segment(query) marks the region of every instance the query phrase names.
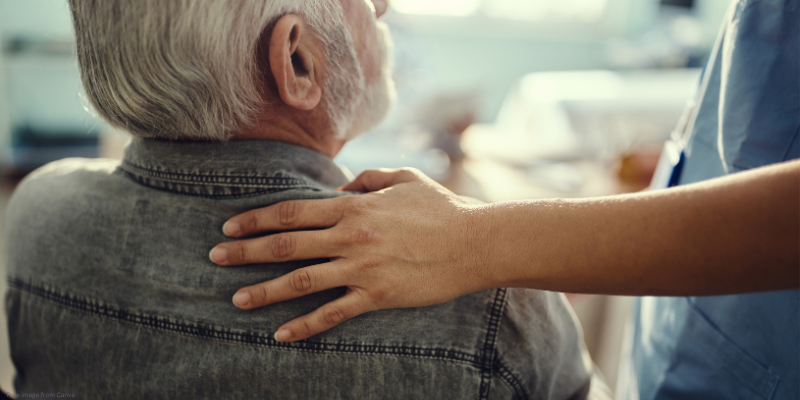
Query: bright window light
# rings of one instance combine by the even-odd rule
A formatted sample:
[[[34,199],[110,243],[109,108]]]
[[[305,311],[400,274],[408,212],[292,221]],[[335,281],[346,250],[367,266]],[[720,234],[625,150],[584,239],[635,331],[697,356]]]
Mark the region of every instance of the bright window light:
[[[591,21],[599,19],[606,7],[607,0],[560,0],[556,1],[546,0],[483,0],[483,10],[487,15],[498,18],[530,20],[557,19],[573,19]]]
[[[450,15],[451,16],[464,16],[474,13],[480,6],[482,0],[394,0],[389,4],[398,12],[406,14]]]
[[[503,19],[534,20],[557,19],[561,20],[570,19],[586,21],[595,21],[601,17],[609,0],[394,0],[390,3],[396,11],[406,14],[417,14],[463,16],[474,14],[479,11],[488,16]]]
[[[550,9],[549,1],[531,0],[489,0],[484,2],[483,10],[487,15],[498,18],[519,19],[525,19],[538,20],[546,17]]]

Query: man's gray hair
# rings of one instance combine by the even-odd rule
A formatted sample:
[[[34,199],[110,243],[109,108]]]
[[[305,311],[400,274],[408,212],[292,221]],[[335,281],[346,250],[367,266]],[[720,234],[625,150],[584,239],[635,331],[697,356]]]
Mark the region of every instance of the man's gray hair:
[[[265,106],[258,87],[262,86],[257,58],[257,47],[263,30],[287,13],[299,13],[328,51],[331,62],[351,64],[354,56],[350,34],[346,28],[341,4],[333,0],[69,0],[76,33],[78,60],[82,79],[89,102],[104,120],[137,136],[173,140],[225,140],[234,132],[252,123],[257,112]],[[356,82],[333,82],[327,93],[327,106],[335,132],[341,136],[350,110],[336,110],[350,101],[353,93],[364,89]],[[360,65],[346,65],[357,75],[361,74]]]

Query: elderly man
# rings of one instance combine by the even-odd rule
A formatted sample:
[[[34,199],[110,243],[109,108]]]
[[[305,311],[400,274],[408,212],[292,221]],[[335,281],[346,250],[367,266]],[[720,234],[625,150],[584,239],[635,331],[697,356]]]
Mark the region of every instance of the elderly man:
[[[135,136],[121,161],[67,159],[39,169],[20,185],[9,206],[4,238],[10,289],[7,299],[12,356],[17,369],[16,392],[72,393],[81,398],[147,398],[418,399],[585,398],[590,391],[592,373],[582,350],[581,335],[561,295],[530,290],[502,289],[476,293],[433,307],[377,312],[357,318],[310,340],[289,343],[272,338],[281,323],[311,311],[336,298],[359,295],[341,288],[247,312],[233,305],[230,298],[241,287],[266,281],[316,263],[312,261],[220,268],[202,254],[223,239],[222,222],[238,213],[289,199],[320,199],[345,195],[335,189],[349,181],[331,160],[348,140],[380,121],[392,99],[387,27],[376,21],[386,10],[385,0],[241,0],[235,1],[71,0],[81,74],[88,98],[100,117]],[[269,247],[246,250],[270,252],[278,261],[290,258],[294,244],[279,237]],[[217,253],[211,256],[218,262],[241,260],[248,255]],[[315,284],[299,279],[288,283],[303,287]],[[291,208],[281,218],[292,219]],[[274,298],[280,293],[259,293]]]

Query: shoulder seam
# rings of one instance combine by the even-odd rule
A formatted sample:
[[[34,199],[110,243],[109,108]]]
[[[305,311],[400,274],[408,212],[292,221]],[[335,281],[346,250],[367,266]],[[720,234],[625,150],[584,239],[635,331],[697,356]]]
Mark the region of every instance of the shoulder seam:
[[[289,190],[302,189],[309,189],[315,191],[320,191],[316,188],[299,186],[295,187],[284,187],[264,188],[260,189],[254,188],[231,187],[220,185],[193,185],[185,183],[158,180],[133,174],[123,170],[135,183],[142,185],[148,188],[169,193],[194,197],[222,200],[243,198],[275,193]],[[200,194],[195,192],[200,190],[223,191],[227,191],[232,192],[229,194]],[[161,183],[161,185],[152,184],[152,181]]]
[[[273,337],[261,333],[223,328],[219,326],[185,321],[162,316],[123,309],[105,302],[60,292],[52,288],[10,277],[7,280],[10,287],[63,307],[85,313],[99,318],[108,319],[145,328],[188,336],[232,343],[260,346],[278,349],[328,353],[349,353],[399,356],[417,358],[436,359],[465,364],[481,369],[480,356],[460,351],[443,348],[431,348],[416,346],[394,346],[303,341],[288,343],[277,342]]]
[[[503,363],[501,359],[498,359],[495,370],[497,371],[500,377],[504,381],[511,387],[514,392],[514,398],[521,400],[528,400],[530,397],[524,387],[520,379],[508,366]]]
[[[505,307],[507,288],[501,288],[496,290],[495,298],[490,305],[486,336],[483,346],[480,352],[481,357],[480,361],[481,379],[479,389],[479,400],[488,400],[491,387],[491,379],[495,368],[497,356],[496,342],[502,314]]]
[[[202,174],[196,174],[182,173],[170,171],[161,171],[149,168],[138,166],[125,161],[120,164],[120,168],[131,174],[145,176],[159,180],[170,181],[176,183],[185,183],[203,185],[225,184],[225,185],[245,187],[299,187],[308,186],[305,181],[295,177],[277,176],[250,176],[234,174],[226,175],[206,173]]]

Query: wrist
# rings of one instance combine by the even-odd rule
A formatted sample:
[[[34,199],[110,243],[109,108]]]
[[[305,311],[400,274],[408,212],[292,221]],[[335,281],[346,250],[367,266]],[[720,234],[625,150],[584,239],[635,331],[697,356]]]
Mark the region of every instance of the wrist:
[[[545,272],[542,268],[551,252],[552,246],[542,241],[542,237],[549,237],[552,233],[545,233],[551,222],[541,216],[543,208],[550,215],[559,201],[513,201],[488,205],[481,217],[486,228],[486,239],[480,242],[482,252],[488,259],[485,267],[486,281],[492,288],[507,287],[517,287],[536,288],[541,284]]]
[[[468,235],[468,240],[463,242],[463,246],[460,250],[468,259],[466,260],[474,280],[471,292],[506,287],[503,272],[498,264],[500,254],[498,241],[501,227],[499,221],[498,210],[495,205],[488,204],[486,205],[472,205],[466,213],[465,224],[465,231]]]

